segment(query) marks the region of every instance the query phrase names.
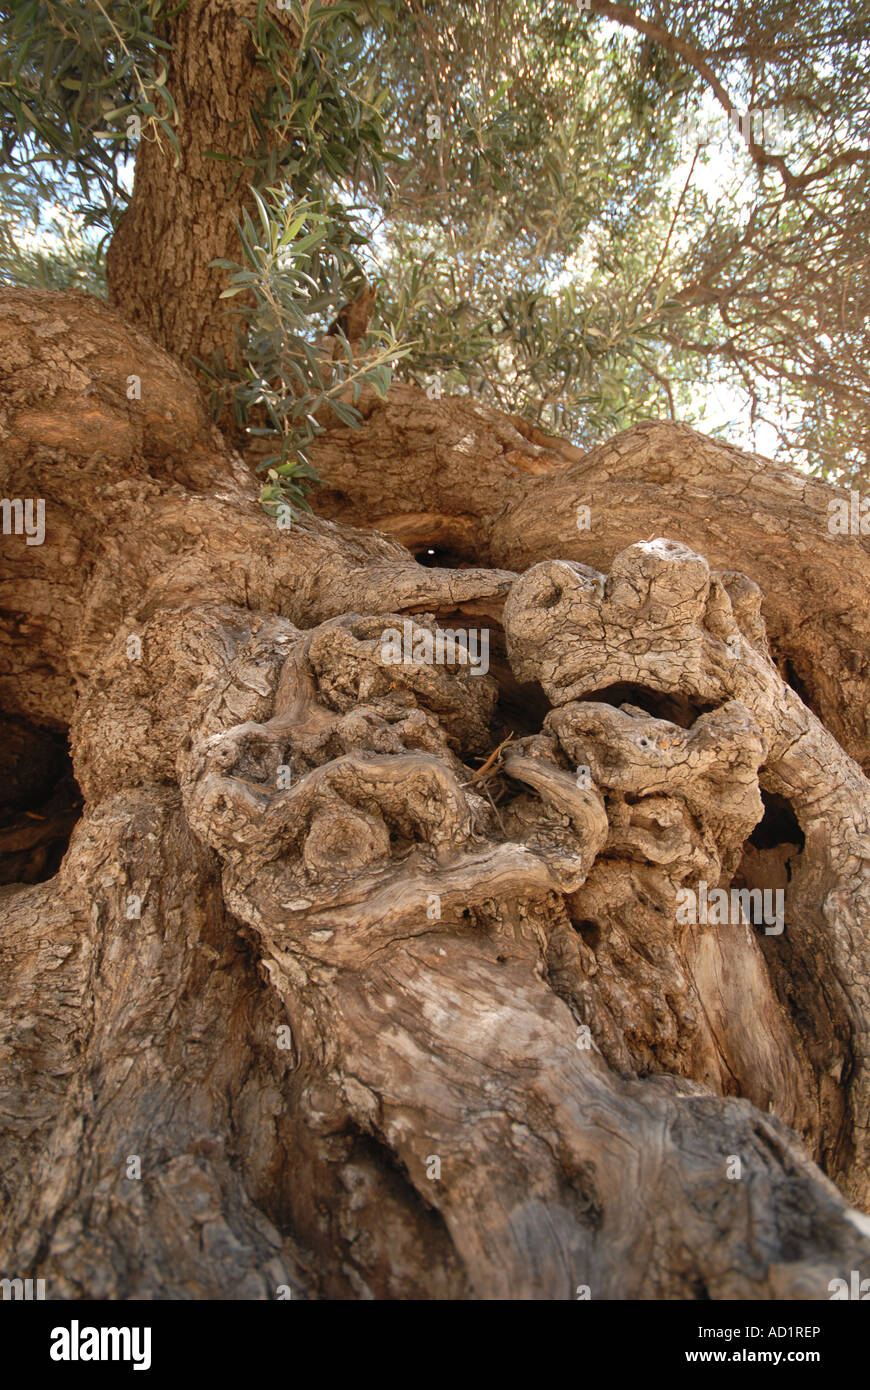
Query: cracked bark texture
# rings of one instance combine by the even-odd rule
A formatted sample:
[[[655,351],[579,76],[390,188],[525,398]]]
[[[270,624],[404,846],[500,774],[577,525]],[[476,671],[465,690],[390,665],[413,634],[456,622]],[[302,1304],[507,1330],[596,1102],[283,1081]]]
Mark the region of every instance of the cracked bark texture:
[[[6,1273],[47,1279],[49,1298],[271,1298],[569,1299],[586,1287],[594,1298],[827,1298],[830,1279],[870,1273],[867,1141],[867,811],[860,664],[836,685],[836,653],[821,661],[820,632],[842,654],[864,620],[845,611],[867,557],[814,530],[830,492],[672,425],[629,432],[588,458],[465,401],[432,402],[405,387],[368,414],[360,435],[330,430],[320,443],[324,512],[280,533],[258,508],[250,475],[209,423],[192,379],[147,338],[87,296],[0,291],[0,424],[4,496],[46,499],[45,544],[3,536],[0,702],[9,736],[9,815],[27,816],[66,730],[84,806],[57,874],[1,887],[0,1260]],[[697,884],[784,887],[785,932],[677,920],[677,891]],[[441,628],[487,628],[491,668],[384,661],[383,632],[405,625],[419,643]],[[452,568],[419,566],[397,537],[456,555]],[[600,531],[577,532],[572,507],[591,482]],[[799,694],[783,676],[796,659],[817,684]],[[802,586],[828,575],[797,630]],[[683,517],[651,533],[656,507]],[[141,376],[141,401],[125,398],[128,374]]]
[[[637,426],[586,453],[523,422],[454,396],[431,401],[409,386],[397,385],[384,402],[370,391],[360,404],[365,417],[361,431],[335,425],[315,444],[314,459],[327,487],[318,501],[321,515],[387,530],[418,553],[428,547],[442,550],[456,563],[486,563],[517,571],[553,557],[579,561],[606,573],[618,553],[637,540],[663,536],[690,546],[720,570],[738,568],[761,587],[764,621],[779,670],[852,757],[870,771],[870,621],[865,598],[870,580],[868,538],[829,532],[830,502],[849,497],[818,480],[702,436],[687,426],[663,420]],[[407,456],[419,457],[421,466],[409,474]]]

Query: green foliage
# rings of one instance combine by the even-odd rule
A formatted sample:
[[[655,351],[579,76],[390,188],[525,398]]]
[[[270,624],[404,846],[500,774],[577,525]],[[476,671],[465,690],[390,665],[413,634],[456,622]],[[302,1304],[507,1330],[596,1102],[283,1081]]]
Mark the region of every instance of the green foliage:
[[[711,8],[693,0],[667,0],[620,8],[620,24],[583,12],[574,0],[501,0],[460,7],[442,0],[409,0],[390,43],[380,50],[379,78],[392,90],[393,141],[407,157],[381,220],[386,313],[421,346],[401,369],[414,380],[474,392],[484,400],[586,444],[635,420],[667,413],[729,434],[767,420],[781,456],[824,473],[870,471],[870,260],[870,156],[865,135],[870,28],[867,4],[845,8],[830,1]],[[783,112],[782,143],[749,149],[731,134],[722,88],[733,108]],[[640,31],[646,22],[658,27],[660,39]]]
[[[357,4],[291,0],[282,8],[299,35],[294,47],[289,46],[283,31],[261,0],[254,18],[246,19],[258,57],[271,75],[264,99],[250,112],[259,140],[249,159],[260,191],[253,190],[259,225],[246,213],[239,231],[244,264],[222,263],[233,275],[225,297],[241,296],[238,312],[243,322],[242,373],[214,363],[205,368],[215,381],[213,407],[218,410],[229,386],[235,418],[251,435],[267,437],[275,450],[257,465],[268,477],[260,498],[269,514],[286,517],[293,506],[308,507],[306,492],[318,479],[308,451],[329,413],[352,427],[360,420],[355,404],[365,383],[384,393],[391,379],[390,364],[405,353],[386,332],[369,335],[380,344],[357,361],[349,344],[338,362],[327,361],[311,339],[313,326],[326,320],[366,274],[357,254],[369,242],[350,201],[361,180],[380,197],[385,189],[385,93],[373,83],[362,22],[367,10]]]
[[[669,292],[624,263],[625,239],[641,216],[651,220],[646,239],[665,236],[666,211],[655,198],[675,163],[674,145],[650,143],[650,125],[667,131],[676,110],[673,66],[663,61],[645,80],[643,101],[632,78],[632,43],[605,35],[576,5],[514,1],[501,9],[501,25],[489,5],[450,13],[438,4],[423,6],[383,55],[394,91],[393,117],[408,159],[387,210],[384,303],[398,330],[421,341],[404,373],[425,385],[437,379],[443,390],[470,390],[492,404],[587,443],[656,408],[660,386],[643,367],[656,315]]]
[[[352,194],[362,176],[380,197],[385,189],[383,110],[388,99],[385,91],[377,89],[372,78],[363,23],[367,8],[355,3],[288,0],[281,12],[294,23],[300,36],[292,48],[275,18],[259,0],[255,19],[246,19],[260,61],[267,67],[271,80],[264,99],[251,113],[260,141],[251,158],[260,188],[286,183],[297,195],[317,203],[340,188]]]
[[[381,345],[355,360],[353,348],[345,340],[341,357],[332,361],[332,337],[326,349],[311,341],[311,324],[328,311],[335,298],[326,286],[336,277],[347,285],[356,265],[335,236],[329,219],[306,203],[288,204],[283,188],[276,187],[254,195],[258,220],[245,213],[238,231],[245,263],[216,262],[232,274],[223,298],[240,300],[237,311],[243,322],[242,371],[228,371],[223,364],[200,364],[214,383],[212,402],[216,415],[222,410],[229,387],[237,422],[252,435],[266,437],[276,449],[257,465],[268,478],[259,498],[270,515],[285,516],[297,505],[310,510],[306,497],[308,487],[319,480],[307,452],[328,411],[350,427],[358,424],[360,416],[355,406],[364,383],[385,395],[391,379],[390,363],[407,351],[383,332],[371,334]]]
[[[0,7],[0,132],[2,136],[0,195],[24,186],[32,197],[53,200],[75,180],[85,221],[108,228],[126,200],[121,162],[132,155],[138,139],[164,140],[177,150],[173,127],[174,103],[167,85],[166,42],[157,35],[157,24],[173,5],[160,0],[52,0],[19,0]]]
[[[20,219],[15,222],[0,220],[0,284],[24,284],[35,288],[51,290],[80,290],[99,296],[104,293],[104,279],[97,245],[84,232],[81,223],[59,216],[50,217],[38,228],[28,224],[27,210],[22,208]]]

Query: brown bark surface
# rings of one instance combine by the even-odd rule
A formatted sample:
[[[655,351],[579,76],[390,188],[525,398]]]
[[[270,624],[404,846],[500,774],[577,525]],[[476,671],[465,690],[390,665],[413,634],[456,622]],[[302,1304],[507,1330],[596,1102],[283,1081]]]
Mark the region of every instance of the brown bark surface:
[[[219,296],[227,281],[227,271],[209,268],[213,259],[239,261],[238,223],[256,172],[249,161],[259,142],[249,111],[267,88],[268,70],[257,62],[253,37],[242,18],[255,19],[256,7],[247,0],[189,0],[161,23],[160,34],[171,44],[167,85],[176,104],[177,157],[167,137],[143,139],[138,147],[132,197],[112,240],[106,261],[110,301],[129,322],[145,329],[153,340],[187,363],[192,355],[207,363],[220,350],[227,362],[233,362],[236,322]],[[284,24],[291,42],[294,35],[286,13],[270,10],[271,16]]]
[[[384,529],[419,553],[432,546],[458,564],[473,560],[517,571],[555,555],[607,571],[617,553],[636,540],[667,536],[700,552],[717,569],[738,568],[761,587],[764,619],[779,671],[864,769],[870,769],[870,616],[865,599],[870,582],[868,537],[831,534],[829,502],[844,495],[823,482],[697,434],[687,426],[667,421],[636,426],[585,454],[562,440],[550,439],[528,425],[457,397],[428,400],[412,387],[396,385],[385,403],[371,391],[361,405],[365,418],[360,431],[333,425],[316,444],[313,457],[327,488],[317,497],[320,514]],[[578,508],[589,507],[589,529],[578,527]],[[407,470],[408,455],[422,459],[420,468]]]
[[[827,536],[827,490],[671,425],[632,431],[585,458],[474,405],[399,388],[356,434],[330,430],[319,445],[326,511],[280,532],[258,508],[250,475],[210,425],[192,380],[150,341],[86,296],[0,292],[0,432],[4,496],[46,499],[45,544],[3,536],[0,704],[10,730],[11,811],[21,816],[51,789],[49,742],[68,734],[83,810],[57,875],[0,887],[0,1173],[0,1258],[7,1271],[48,1280],[48,1297],[270,1297],[403,1298],[602,1298],[829,1298],[829,1280],[869,1269],[867,872],[870,786],[854,758],[864,747],[863,659],[836,686],[837,652],[866,651],[861,610],[848,607],[868,561],[862,541]],[[676,894],[697,883],[784,887],[785,931],[678,921]],[[384,663],[382,633],[407,621],[417,641],[441,628],[487,628],[492,665]],[[443,563],[428,567],[371,525],[378,521]],[[590,499],[593,531],[577,531],[575,506]],[[142,376],[141,400],[126,399],[128,373]]]

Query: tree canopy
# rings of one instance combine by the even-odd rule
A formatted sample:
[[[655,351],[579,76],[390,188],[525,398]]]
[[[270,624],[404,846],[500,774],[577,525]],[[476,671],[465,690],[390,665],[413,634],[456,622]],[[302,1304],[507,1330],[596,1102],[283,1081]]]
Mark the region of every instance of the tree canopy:
[[[557,0],[382,0],[273,4],[236,5],[261,80],[232,117],[246,135],[239,150],[204,152],[237,165],[252,228],[265,210],[276,231],[246,247],[240,215],[238,253],[222,266],[245,284],[241,360],[205,363],[243,405],[264,404],[282,440],[281,465],[303,452],[330,389],[306,347],[364,273],[379,286],[379,384],[386,364],[437,393],[466,392],[585,446],[641,418],[670,416],[709,426],[708,400],[718,392],[741,418],[774,427],[780,456],[842,479],[866,476],[870,438],[868,259],[868,7],[818,3],[745,6]],[[105,6],[98,0],[22,0],[0,7],[0,275],[14,283],[100,288],[107,237],[117,228],[129,196],[131,160],[148,144],[171,166],[188,157],[178,141],[172,24],[184,6],[149,0]],[[344,372],[358,383],[367,375],[349,353]]]

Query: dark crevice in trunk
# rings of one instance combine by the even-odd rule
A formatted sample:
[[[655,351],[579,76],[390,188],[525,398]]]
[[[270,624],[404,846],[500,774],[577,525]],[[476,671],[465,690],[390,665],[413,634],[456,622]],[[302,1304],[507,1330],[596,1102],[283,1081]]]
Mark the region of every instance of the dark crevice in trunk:
[[[687,730],[701,714],[710,712],[717,707],[711,704],[692,701],[682,692],[659,691],[639,684],[620,682],[587,694],[583,698],[583,703],[606,703],[618,708],[625,703],[636,706],[655,718],[669,721]]]
[[[418,564],[432,568],[458,569],[477,568],[482,563],[479,557],[469,552],[463,552],[454,548],[423,546],[419,548],[411,547]]]
[[[781,890],[785,896],[806,841],[790,802],[785,798],[772,792],[762,791],[764,814],[744,844],[742,857],[731,884],[732,888],[774,892]],[[787,895],[782,902],[787,908]],[[764,924],[754,922],[755,927]]]
[[[39,883],[52,878],[58,871],[73,829],[81,814],[82,796],[74,776],[65,732],[41,727],[19,717],[0,715],[0,883]]]

